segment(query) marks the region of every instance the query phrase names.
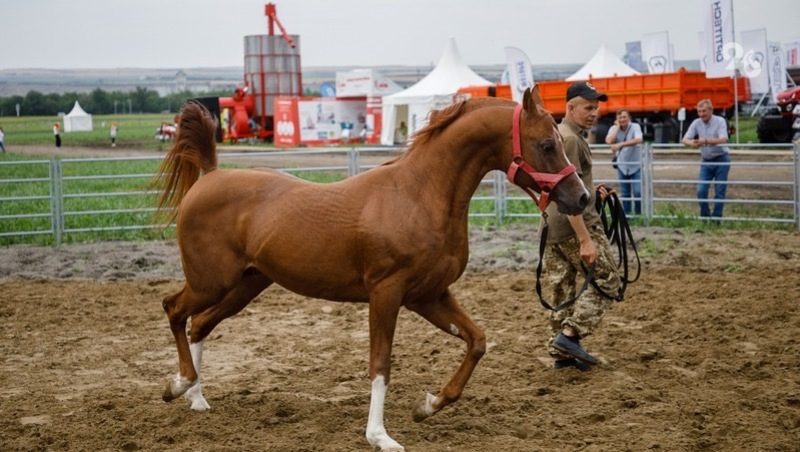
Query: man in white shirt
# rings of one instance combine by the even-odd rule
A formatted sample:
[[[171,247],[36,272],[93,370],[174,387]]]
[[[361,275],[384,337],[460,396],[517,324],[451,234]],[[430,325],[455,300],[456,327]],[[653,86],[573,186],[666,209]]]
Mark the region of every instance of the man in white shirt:
[[[683,139],[684,144],[693,148],[701,148],[701,163],[697,193],[701,217],[710,217],[721,218],[723,211],[731,160],[728,146],[723,145],[728,142],[727,120],[720,116],[713,115],[713,105],[709,99],[704,99],[697,103],[698,118],[691,123]],[[715,188],[715,204],[712,216],[707,200],[712,180]]]

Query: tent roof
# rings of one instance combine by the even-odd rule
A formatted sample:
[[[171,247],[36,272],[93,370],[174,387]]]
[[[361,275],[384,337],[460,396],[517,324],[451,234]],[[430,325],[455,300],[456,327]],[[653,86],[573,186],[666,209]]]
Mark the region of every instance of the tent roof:
[[[86,112],[84,111],[77,100],[76,100],[72,110],[66,116],[72,117],[85,116],[91,116]]]
[[[435,95],[451,95],[456,93],[458,89],[467,86],[485,86],[492,85],[491,82],[481,77],[464,63],[457,48],[454,38],[450,38],[439,61],[434,69],[418,82],[407,89],[385,97],[390,101],[422,97],[429,97]]]
[[[576,72],[564,80],[568,81],[587,80],[590,78],[635,75],[640,73],[626,64],[617,56],[611,52],[603,45],[598,50],[590,60]]]

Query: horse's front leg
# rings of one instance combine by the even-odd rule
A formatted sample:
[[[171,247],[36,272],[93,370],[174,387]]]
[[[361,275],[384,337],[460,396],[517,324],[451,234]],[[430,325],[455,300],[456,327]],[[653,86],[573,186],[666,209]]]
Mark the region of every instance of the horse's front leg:
[[[457,302],[449,290],[435,300],[425,300],[406,306],[427,320],[444,331],[465,341],[467,345],[466,354],[459,368],[445,387],[435,396],[431,394],[426,394],[426,398],[415,407],[413,415],[415,421],[419,422],[459,399],[467,382],[479,361],[485,352],[486,342],[484,333],[474,322]]]
[[[404,451],[403,447],[389,436],[384,426],[384,404],[390,378],[391,352],[394,333],[399,309],[401,305],[402,295],[393,285],[387,284],[385,289],[375,289],[370,296],[369,316],[370,354],[369,375],[371,382],[371,396],[368,421],[366,432],[366,437],[371,446],[379,447],[381,451]]]

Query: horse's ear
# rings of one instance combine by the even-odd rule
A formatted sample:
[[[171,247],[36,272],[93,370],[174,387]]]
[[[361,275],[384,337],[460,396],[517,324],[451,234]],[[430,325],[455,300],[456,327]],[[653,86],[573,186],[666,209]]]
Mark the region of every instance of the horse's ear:
[[[534,85],[533,89],[527,88],[524,93],[523,98],[523,107],[527,113],[534,116],[539,114],[539,110],[538,107],[543,106],[543,101],[541,97],[539,92],[538,85]]]

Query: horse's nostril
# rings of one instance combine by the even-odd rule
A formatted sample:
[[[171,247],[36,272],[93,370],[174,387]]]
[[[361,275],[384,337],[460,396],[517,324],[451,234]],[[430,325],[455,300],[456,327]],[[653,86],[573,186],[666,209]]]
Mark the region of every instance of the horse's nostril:
[[[588,194],[584,192],[584,193],[580,198],[579,202],[580,206],[582,209],[586,207],[588,205],[589,201],[589,196]]]

